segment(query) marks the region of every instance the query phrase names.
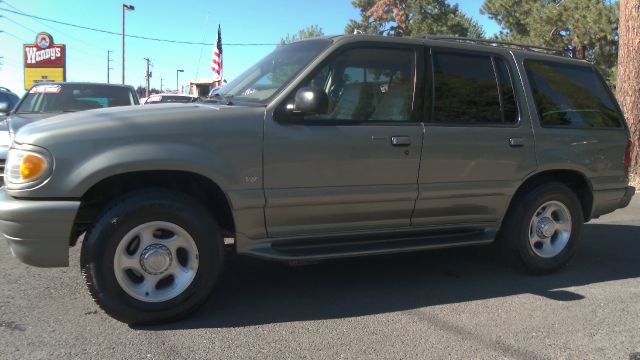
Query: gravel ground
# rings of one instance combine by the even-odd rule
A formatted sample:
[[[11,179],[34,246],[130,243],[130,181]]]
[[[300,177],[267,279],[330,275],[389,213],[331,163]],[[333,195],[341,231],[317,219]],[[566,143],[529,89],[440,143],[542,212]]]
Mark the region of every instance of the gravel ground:
[[[580,249],[570,265],[554,275],[528,277],[503,266],[491,247],[482,247],[334,261],[298,267],[230,255],[220,283],[205,306],[187,320],[162,326],[131,328],[108,317],[93,303],[84,287],[78,264],[79,246],[71,250],[71,267],[63,269],[40,269],[23,265],[11,257],[5,242],[0,246],[0,359],[56,358],[171,359],[219,358],[224,359],[377,358],[394,359],[429,358],[606,359],[640,359],[640,196],[629,207],[586,225]]]

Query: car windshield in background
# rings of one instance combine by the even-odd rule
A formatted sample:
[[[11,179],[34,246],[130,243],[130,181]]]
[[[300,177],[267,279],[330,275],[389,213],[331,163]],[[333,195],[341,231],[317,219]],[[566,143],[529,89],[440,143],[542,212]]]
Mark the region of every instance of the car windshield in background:
[[[164,103],[188,103],[193,102],[198,99],[190,96],[168,95],[152,95],[146,100],[145,104]]]
[[[323,39],[315,39],[280,46],[270,54],[254,65],[233,81],[223,86],[220,90],[222,97],[240,101],[261,102],[271,97],[300,72],[303,67],[331,44],[331,40]]]
[[[16,110],[16,113],[40,113],[63,112],[71,112],[101,108],[121,106],[135,105],[134,94],[126,87],[91,84],[43,84],[34,86],[25,97]]]

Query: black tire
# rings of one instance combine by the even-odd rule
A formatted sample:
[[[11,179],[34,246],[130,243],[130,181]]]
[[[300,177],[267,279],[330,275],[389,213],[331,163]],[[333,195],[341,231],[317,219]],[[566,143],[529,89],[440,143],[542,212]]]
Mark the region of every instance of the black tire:
[[[90,294],[99,306],[109,315],[118,320],[131,325],[151,324],[178,320],[190,314],[206,301],[214,286],[223,266],[224,246],[219,229],[211,213],[199,203],[187,195],[160,189],[135,192],[118,199],[102,213],[97,221],[87,232],[82,245],[80,263],[83,276]],[[161,221],[177,225],[186,231],[197,247],[195,254],[198,264],[195,274],[182,292],[169,300],[153,302],[142,301],[129,295],[118,282],[114,268],[114,257],[119,244],[123,237],[138,226],[157,221]]]
[[[580,238],[584,219],[582,208],[579,200],[574,192],[562,183],[556,182],[549,182],[531,188],[517,196],[513,200],[497,238],[499,247],[506,262],[517,270],[537,274],[544,274],[553,272],[566,265],[575,252]],[[549,257],[540,256],[531,244],[529,236],[531,222],[538,209],[549,202],[558,202],[565,206],[571,216],[571,231],[566,244],[562,250],[556,255]]]

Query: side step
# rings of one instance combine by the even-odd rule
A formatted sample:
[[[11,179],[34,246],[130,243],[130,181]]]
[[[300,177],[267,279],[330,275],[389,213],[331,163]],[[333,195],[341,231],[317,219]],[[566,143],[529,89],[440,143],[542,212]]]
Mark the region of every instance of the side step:
[[[258,257],[284,261],[307,260],[316,260],[397,253],[457,247],[465,246],[490,244],[494,241],[497,231],[493,229],[473,229],[462,231],[446,231],[416,232],[397,234],[358,235],[324,238],[312,238],[289,240],[278,240],[266,245],[245,249],[242,253]]]

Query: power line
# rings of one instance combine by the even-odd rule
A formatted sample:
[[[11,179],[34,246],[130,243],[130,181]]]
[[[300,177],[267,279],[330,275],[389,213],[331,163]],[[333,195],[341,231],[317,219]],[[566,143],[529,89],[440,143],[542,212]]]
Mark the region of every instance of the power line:
[[[64,31],[59,30],[58,28],[54,27],[36,19],[29,19],[35,22],[53,30],[56,32],[76,40],[87,45],[88,45],[88,49],[95,49],[95,44],[90,43],[84,40],[70,34]],[[6,16],[0,15],[0,18],[4,18],[18,26],[32,33],[34,29],[30,29],[25,26]],[[100,58],[102,57],[97,55],[97,54],[86,51],[87,49],[81,49],[83,50],[75,49],[85,54],[95,58]],[[16,11],[23,13],[23,11],[15,6],[6,1],[0,0],[0,3],[3,3],[10,7]]]
[[[95,47],[95,44],[92,44],[85,41],[72,35],[58,29],[50,25],[48,25],[36,19],[31,19],[31,20],[40,24],[46,27],[48,27],[52,29],[56,32],[75,39],[91,47]],[[24,12],[20,9],[11,4],[6,1],[0,0],[0,3],[3,3],[10,7],[16,11],[24,14]],[[34,31],[31,29],[27,29],[31,32]],[[11,21],[15,23],[15,21],[9,20]]]
[[[0,35],[5,34],[10,36],[21,42],[26,43],[27,41],[23,39],[18,37],[19,36],[13,35],[13,34],[3,30],[0,30]]]
[[[2,15],[0,15],[0,20],[4,19],[14,24],[15,25],[20,27],[27,31],[32,32],[34,31],[24,26],[12,19],[6,16]],[[102,57],[97,55],[94,53],[87,52],[86,49],[80,48],[75,49],[75,50],[89,56],[94,58],[98,58],[102,59]],[[28,43],[30,42],[25,40],[21,39],[24,43]]]
[[[0,8],[0,10],[12,13],[18,15],[30,18],[54,23],[86,30],[104,33],[112,35],[122,36],[122,33],[107,30],[88,27],[84,26],[41,17],[5,8]],[[135,35],[125,34],[126,37],[161,42],[190,45],[202,45],[213,46],[215,43],[195,42],[165,39],[164,39]],[[225,43],[224,46],[275,46],[280,44],[272,43]]]
[[[21,28],[30,32],[30,33],[33,32],[33,29],[30,29],[23,25],[3,15],[0,15],[0,19],[5,19],[10,22]]]

